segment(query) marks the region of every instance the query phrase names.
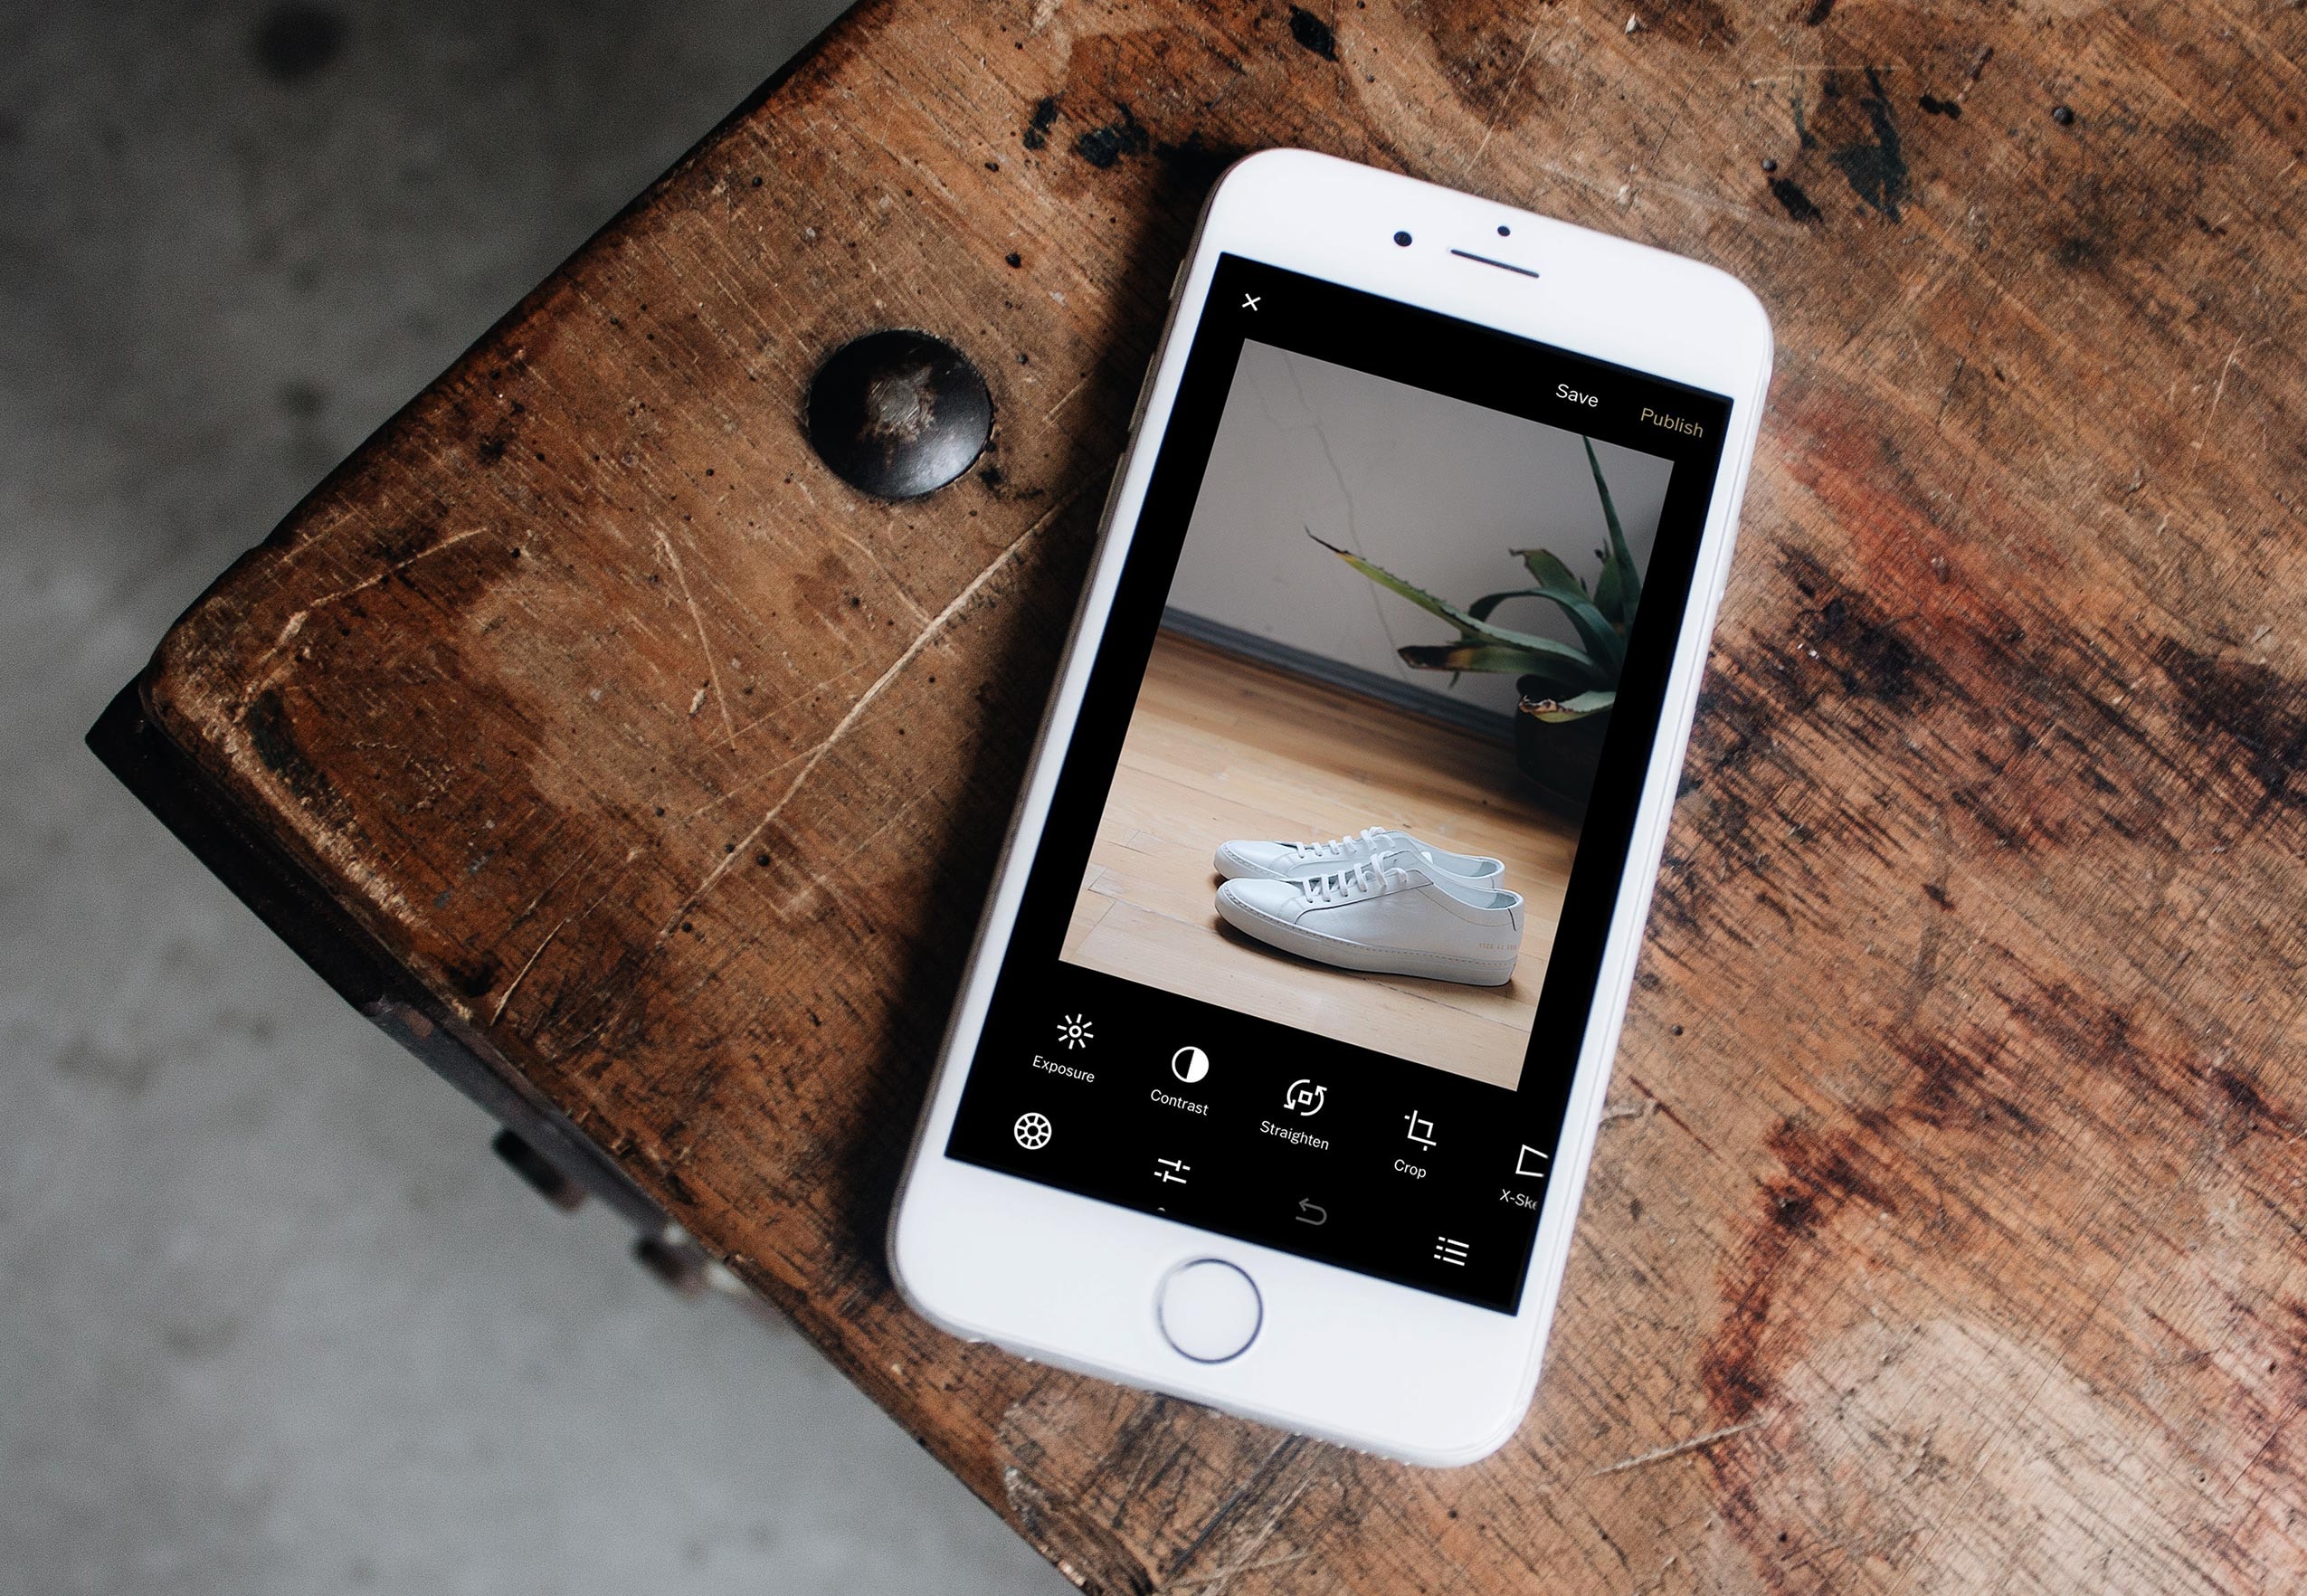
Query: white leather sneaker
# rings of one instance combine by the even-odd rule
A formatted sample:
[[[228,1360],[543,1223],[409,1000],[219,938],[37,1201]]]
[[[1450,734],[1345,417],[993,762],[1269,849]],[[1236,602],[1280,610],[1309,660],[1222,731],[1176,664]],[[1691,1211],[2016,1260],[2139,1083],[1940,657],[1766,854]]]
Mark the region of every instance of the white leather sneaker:
[[[1513,976],[1524,925],[1522,896],[1429,869],[1416,849],[1398,849],[1324,875],[1295,881],[1245,878],[1229,880],[1217,890],[1217,911],[1233,927],[1272,946],[1335,967],[1368,973],[1401,974],[1486,986],[1505,985]]]
[[[1230,840],[1218,848],[1213,863],[1219,874],[1229,879],[1250,879],[1294,881],[1351,869],[1383,854],[1408,850],[1436,869],[1469,881],[1496,885],[1505,867],[1497,858],[1458,854],[1435,848],[1403,831],[1372,826],[1356,835],[1317,844]]]

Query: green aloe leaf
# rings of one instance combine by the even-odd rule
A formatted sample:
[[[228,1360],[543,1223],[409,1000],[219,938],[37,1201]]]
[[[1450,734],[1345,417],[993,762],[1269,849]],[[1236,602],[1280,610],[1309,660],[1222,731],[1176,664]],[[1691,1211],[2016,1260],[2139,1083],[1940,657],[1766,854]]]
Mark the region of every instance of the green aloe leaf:
[[[1515,556],[1520,558],[1541,588],[1564,589],[1584,595],[1587,591],[1582,581],[1557,556],[1548,550],[1541,548],[1508,550]]]
[[[1609,546],[1594,594],[1596,607],[1621,630],[1630,625],[1639,600],[1641,584],[1616,508],[1590,438],[1583,442],[1591,472],[1602,506],[1609,536]]]
[[[1478,620],[1486,620],[1490,614],[1501,603],[1513,598],[1542,595],[1542,590],[1535,587],[1504,591],[1485,595],[1467,605],[1467,613]]]
[[[1589,690],[1564,699],[1524,698],[1519,707],[1521,712],[1547,724],[1564,724],[1608,710],[1614,705],[1616,694],[1614,690]]]
[[[1625,596],[1626,583],[1614,556],[1605,552],[1595,591],[1595,601],[1599,609],[1612,620],[1612,623],[1622,630],[1628,625],[1632,610]]]
[[[1623,633],[1588,596],[1582,585],[1558,557],[1544,549],[1510,550],[1521,559],[1541,584],[1534,588],[1490,595],[1474,604],[1470,613],[1486,618],[1490,610],[1507,598],[1521,596],[1541,597],[1556,604],[1566,613],[1586,651],[1609,674],[1615,675],[1624,661]]]
[[[1345,549],[1329,544],[1306,528],[1307,537],[1371,580],[1457,628],[1465,638],[1476,639],[1511,648],[1571,655],[1590,666],[1587,657],[1566,644],[1499,626],[1474,615]]]
[[[1432,670],[1524,673],[1543,677],[1546,681],[1567,689],[1584,689],[1601,679],[1591,660],[1573,647],[1541,640],[1543,650],[1501,645],[1469,638],[1449,645],[1408,645],[1396,651],[1404,662],[1413,668]]]

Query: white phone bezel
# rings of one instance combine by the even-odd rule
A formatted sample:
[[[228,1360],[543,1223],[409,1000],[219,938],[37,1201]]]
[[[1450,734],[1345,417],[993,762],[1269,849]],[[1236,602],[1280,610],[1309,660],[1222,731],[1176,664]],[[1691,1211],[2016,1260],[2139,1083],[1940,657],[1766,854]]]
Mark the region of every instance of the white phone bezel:
[[[1487,1455],[1515,1431],[1533,1393],[1600,1115],[1707,647],[1728,567],[1771,362],[1771,325],[1758,299],[1733,277],[1698,262],[1419,181],[1309,152],[1277,149],[1246,158],[1228,171],[1205,208],[1105,512],[1099,545],[945,1040],[888,1231],[892,1273],[907,1302],[945,1330],[1042,1361],[1200,1401],[1284,1428],[1426,1465],[1458,1465]],[[1543,1210],[1517,1313],[1509,1316],[956,1161],[944,1152],[1170,413],[1219,256],[1232,253],[1467,320],[1726,396],[1734,403],[1553,1168],[1558,1190]],[[1208,1256],[1236,1262],[1258,1282],[1265,1320],[1250,1349],[1228,1363],[1195,1363],[1168,1346],[1154,1315],[1156,1284],[1179,1262]],[[1536,271],[1534,279],[1450,254],[1453,246]]]

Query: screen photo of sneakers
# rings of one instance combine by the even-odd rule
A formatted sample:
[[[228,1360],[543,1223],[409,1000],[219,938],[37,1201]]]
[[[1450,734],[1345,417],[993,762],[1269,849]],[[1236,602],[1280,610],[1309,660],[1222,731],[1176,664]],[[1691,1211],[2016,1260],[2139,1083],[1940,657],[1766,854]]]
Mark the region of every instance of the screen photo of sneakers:
[[[1523,898],[1504,888],[1504,861],[1430,848],[1407,833],[1372,826],[1354,836],[1316,845],[1231,841],[1218,849],[1214,868],[1227,879],[1215,894],[1217,912],[1227,923],[1250,937],[1334,967],[1378,974],[1410,975],[1480,986],[1506,985],[1512,979],[1522,940]]]
[[[1672,464],[1664,459],[1253,340],[1244,343],[1061,948],[1063,961],[1511,1088],[1518,1083]]]

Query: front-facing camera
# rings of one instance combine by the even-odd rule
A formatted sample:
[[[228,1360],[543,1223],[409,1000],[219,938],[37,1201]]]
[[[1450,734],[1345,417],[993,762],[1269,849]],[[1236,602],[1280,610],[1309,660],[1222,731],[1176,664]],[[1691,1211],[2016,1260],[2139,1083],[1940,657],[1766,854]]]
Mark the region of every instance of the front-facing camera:
[[[1406,231],[1397,231],[1393,236],[1393,242],[1399,246],[1407,247],[1412,243],[1412,235]]]

